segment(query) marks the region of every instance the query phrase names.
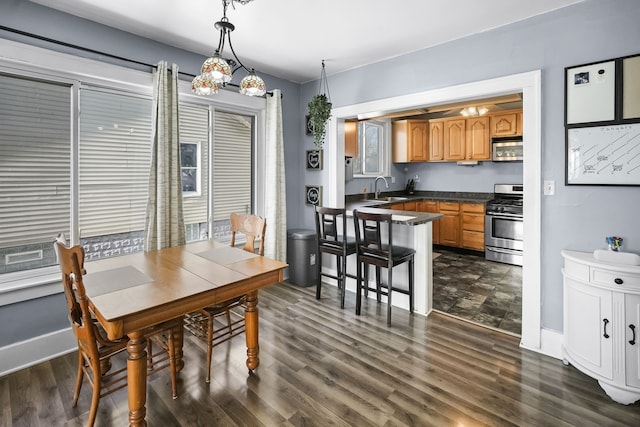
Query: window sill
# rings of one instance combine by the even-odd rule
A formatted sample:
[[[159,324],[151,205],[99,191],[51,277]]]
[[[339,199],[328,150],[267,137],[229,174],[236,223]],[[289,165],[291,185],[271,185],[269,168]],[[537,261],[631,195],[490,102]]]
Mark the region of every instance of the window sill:
[[[36,271],[32,271],[27,274],[25,272],[4,274],[0,279],[0,306],[7,305],[63,292],[60,283],[59,269],[57,266],[53,266],[40,269]]]

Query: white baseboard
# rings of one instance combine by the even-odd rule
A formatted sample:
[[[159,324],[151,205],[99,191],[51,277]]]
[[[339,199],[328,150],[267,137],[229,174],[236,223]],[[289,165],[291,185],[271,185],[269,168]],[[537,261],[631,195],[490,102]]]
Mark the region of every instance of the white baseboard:
[[[70,327],[62,330],[57,331],[43,335],[24,341],[16,343],[0,348],[0,377],[73,351],[77,350],[77,341]]]
[[[524,346],[521,347],[538,353],[539,353],[558,359],[563,359],[562,350],[563,334],[557,331],[550,330],[546,329],[541,329],[541,348],[531,348]]]

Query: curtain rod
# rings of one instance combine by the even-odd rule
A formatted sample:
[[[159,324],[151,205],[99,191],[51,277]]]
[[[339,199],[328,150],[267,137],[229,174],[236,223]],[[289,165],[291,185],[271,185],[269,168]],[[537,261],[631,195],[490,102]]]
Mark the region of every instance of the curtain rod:
[[[121,61],[148,67],[153,69],[157,69],[157,65],[151,64],[116,55],[81,46],[28,32],[0,25],[0,30],[9,32],[23,36],[43,41],[61,46],[70,48],[98,55],[104,56]],[[178,71],[178,75],[189,77],[193,79],[195,75]],[[239,88],[239,85],[232,83],[227,83],[223,86],[230,86]],[[272,96],[274,92],[268,91],[266,93]]]

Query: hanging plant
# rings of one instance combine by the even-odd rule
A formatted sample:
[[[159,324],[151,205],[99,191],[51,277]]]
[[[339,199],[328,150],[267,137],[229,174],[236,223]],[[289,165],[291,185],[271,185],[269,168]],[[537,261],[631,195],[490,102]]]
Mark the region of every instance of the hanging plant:
[[[322,70],[320,80],[320,84],[319,93],[313,97],[311,101],[308,103],[309,121],[310,129],[313,136],[316,149],[320,150],[322,148],[326,134],[326,124],[331,115],[331,111],[332,105],[329,94],[324,61],[322,61]]]

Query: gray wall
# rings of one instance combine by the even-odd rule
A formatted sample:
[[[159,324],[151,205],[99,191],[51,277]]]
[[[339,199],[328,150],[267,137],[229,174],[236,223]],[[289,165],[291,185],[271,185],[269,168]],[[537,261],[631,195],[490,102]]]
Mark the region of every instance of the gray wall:
[[[560,253],[562,249],[589,251],[606,247],[603,237],[613,235],[624,237],[623,250],[640,253],[640,187],[564,186],[565,148],[564,117],[564,67],[640,53],[640,2],[636,0],[588,0],[582,3],[511,25],[389,60],[333,75],[328,61],[329,85],[334,107],[339,107],[534,70],[542,69],[542,179],[556,181],[556,196],[544,196],[542,201],[541,250],[542,326],[553,330],[562,331],[562,259]],[[418,171],[424,175],[418,189],[490,192],[494,182],[511,180],[519,177],[516,170],[479,167],[467,169],[453,165],[429,165],[409,165],[409,171],[399,183],[402,187],[407,178]],[[317,92],[317,82],[312,82],[302,87],[302,106]],[[300,227],[310,227],[312,219],[309,209],[303,206],[298,219]],[[314,175],[303,170],[299,185],[314,183]],[[306,145],[303,149],[312,149],[312,140],[300,133]],[[358,192],[360,187],[350,183],[346,192]],[[378,79],[382,74],[395,76],[394,80]],[[470,178],[477,173],[482,179]]]

